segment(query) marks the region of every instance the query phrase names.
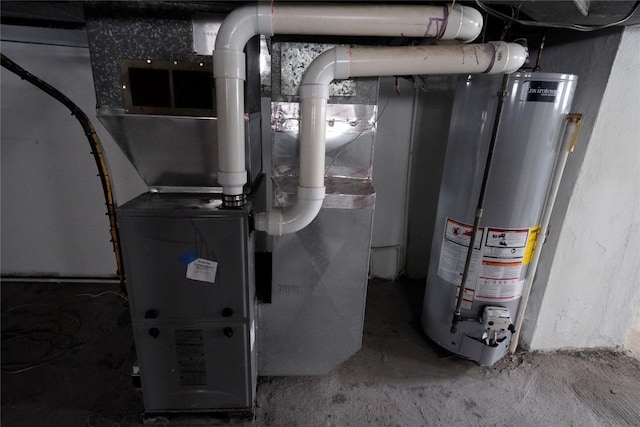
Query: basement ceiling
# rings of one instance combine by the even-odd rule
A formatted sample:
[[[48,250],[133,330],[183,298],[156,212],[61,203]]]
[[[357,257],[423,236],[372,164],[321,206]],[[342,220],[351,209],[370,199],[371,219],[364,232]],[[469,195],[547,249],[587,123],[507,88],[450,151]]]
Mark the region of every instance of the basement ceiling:
[[[634,11],[633,15],[621,25],[632,25],[640,23],[639,1],[599,1],[583,0],[543,1],[531,0],[519,1],[485,0],[480,2],[468,1],[459,1],[459,3],[478,7],[477,2],[489,9],[520,20],[535,21],[542,23],[554,23],[596,26],[604,25],[621,20]],[[71,1],[0,1],[0,8],[3,24],[76,28],[84,26],[84,4],[96,4],[96,0],[83,2]],[[109,2],[123,7],[140,8],[152,7],[165,9],[172,8],[203,10],[228,10],[238,3],[248,3],[244,1],[185,1],[163,0],[158,1],[138,0],[136,1]],[[409,3],[441,4],[451,2],[435,1],[413,1]],[[354,0],[341,0],[340,3],[349,2]],[[381,1],[372,1],[373,4]]]

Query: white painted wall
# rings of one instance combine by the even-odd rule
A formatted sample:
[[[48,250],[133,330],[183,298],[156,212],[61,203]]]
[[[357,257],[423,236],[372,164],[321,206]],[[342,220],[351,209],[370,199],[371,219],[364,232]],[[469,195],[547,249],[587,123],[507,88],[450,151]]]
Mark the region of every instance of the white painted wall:
[[[536,318],[523,331],[525,344],[531,349],[542,350],[563,348],[614,347],[624,344],[640,301],[640,176],[640,28],[627,27],[622,36],[597,116],[587,116],[585,120],[594,122],[593,131],[588,142],[580,141],[585,147],[584,156],[572,193],[565,191],[559,197],[568,199],[566,215],[561,225],[552,223],[553,229],[558,230],[557,245],[551,259],[547,258],[541,268],[548,271],[548,278],[544,292],[535,293],[540,308]],[[573,60],[581,62],[588,72],[596,65],[604,47],[596,45],[597,39],[593,39],[590,46],[584,46],[573,54]],[[576,58],[583,53],[585,59]],[[585,86],[585,80],[578,83]]]
[[[115,276],[115,262],[110,239],[103,194],[90,148],[80,125],[64,106],[38,89],[2,68],[1,77],[1,233],[1,275],[37,275],[108,277]],[[123,203],[146,190],[146,186],[95,116],[95,98],[88,49],[84,47],[39,44],[33,37],[37,29],[30,29],[32,40],[28,43],[6,41],[8,32],[3,26],[1,47],[3,53],[15,62],[60,90],[75,102],[91,119],[105,147],[114,181],[117,201]]]

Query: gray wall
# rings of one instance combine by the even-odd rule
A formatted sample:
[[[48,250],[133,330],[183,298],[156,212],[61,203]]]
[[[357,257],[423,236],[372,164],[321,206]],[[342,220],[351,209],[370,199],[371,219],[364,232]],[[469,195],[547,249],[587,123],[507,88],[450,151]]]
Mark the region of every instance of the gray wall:
[[[556,47],[547,53],[545,63],[551,71],[562,70],[580,75],[573,111],[585,113],[586,127],[569,162],[551,222],[551,230],[534,285],[523,331],[523,342],[530,349],[613,347],[624,344],[640,302],[640,155],[639,137],[640,133],[640,28],[626,27],[621,40],[619,31],[574,41]]]
[[[60,103],[3,68],[1,75],[1,141],[1,269],[2,275],[35,275],[111,277],[115,275],[115,262],[111,246],[103,194],[90,148],[80,125]],[[38,40],[37,29],[29,29],[29,43],[11,41],[21,39],[21,35],[9,28],[2,27],[2,52],[15,62],[60,90],[75,102],[91,118],[105,147],[114,179],[117,202],[122,203],[145,190],[144,183],[95,117],[95,102],[88,48],[78,46],[85,33],[57,31],[55,41],[46,30]],[[62,45],[44,45],[39,41],[54,42]]]
[[[433,77],[428,79],[427,92],[419,90],[415,93],[417,97],[411,158],[411,178],[409,191],[409,203],[407,237],[407,248],[405,272],[408,277],[414,279],[426,279],[434,226],[449,129],[456,77]]]
[[[587,34],[559,31],[554,32],[549,35],[550,42],[544,50],[542,58],[542,71],[570,73],[579,76],[573,103],[572,111],[582,113],[584,118],[578,142],[574,151],[569,157],[563,177],[549,227],[549,231],[543,250],[528,306],[521,336],[521,341],[528,345],[540,311],[552,264],[558,244],[558,240],[567,212],[572,193],[590,143],[591,136],[601,105],[602,99],[621,37],[621,30],[617,30]],[[600,52],[596,62],[590,54],[594,52]],[[562,44],[556,41],[563,40]]]
[[[373,182],[376,192],[376,205],[373,230],[370,273],[372,276],[393,279],[403,270],[404,265],[406,208],[407,196],[406,190],[408,181],[409,156],[412,134],[412,121],[414,106],[414,90],[410,81],[403,79],[398,80],[399,94],[395,90],[395,78],[386,77],[380,79],[380,93],[379,97],[377,131],[374,151]]]

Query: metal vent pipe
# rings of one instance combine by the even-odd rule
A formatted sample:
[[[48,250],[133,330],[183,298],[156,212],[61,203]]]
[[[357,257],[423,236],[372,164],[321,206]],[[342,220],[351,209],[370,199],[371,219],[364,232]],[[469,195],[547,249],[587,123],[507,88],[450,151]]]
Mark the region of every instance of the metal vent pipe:
[[[235,203],[242,198],[243,187],[247,180],[244,147],[244,102],[245,58],[243,50],[249,39],[255,35],[296,34],[364,36],[415,37],[433,37],[443,39],[456,39],[468,43],[480,34],[483,22],[482,15],[475,9],[460,5],[448,6],[378,5],[294,5],[277,3],[269,5],[263,4],[235,9],[224,21],[218,33],[213,54],[214,74],[217,95],[218,127],[218,181],[223,187],[223,194]],[[315,194],[309,196],[315,199]]]

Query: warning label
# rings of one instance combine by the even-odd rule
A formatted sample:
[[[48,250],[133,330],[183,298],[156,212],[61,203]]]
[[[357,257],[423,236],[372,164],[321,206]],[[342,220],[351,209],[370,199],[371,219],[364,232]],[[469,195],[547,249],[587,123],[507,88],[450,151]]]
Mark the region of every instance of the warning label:
[[[206,359],[205,355],[203,330],[175,330],[175,345],[177,354],[178,370],[181,385],[185,386],[200,385],[207,385],[207,380]]]
[[[513,258],[520,258],[524,256],[526,248],[527,238],[529,233],[529,229],[502,229],[488,228],[486,246],[484,256],[504,259]]]
[[[473,227],[470,225],[458,222],[451,219],[447,219],[443,241],[438,269],[438,276],[447,281],[455,285],[461,285],[468,249],[470,244]],[[478,273],[481,254],[480,248],[481,248],[484,230],[480,227],[477,234],[468,274],[469,283],[474,283]]]
[[[494,261],[494,258],[483,258],[480,274],[480,279],[504,279],[515,280],[519,278],[521,273],[522,265],[521,259],[517,261],[507,262],[498,262]]]
[[[480,278],[477,283],[477,290],[475,294],[475,300],[482,301],[489,301],[493,302],[514,300],[520,298],[522,291],[524,280],[490,280]]]
[[[514,229],[488,227],[479,229],[476,237],[463,299],[463,308],[470,308],[474,300],[490,302],[510,301],[520,298],[524,281],[521,277],[524,267],[531,259],[539,231],[538,227]],[[447,219],[438,269],[438,276],[460,289],[468,249],[471,242],[472,226],[452,219]]]

